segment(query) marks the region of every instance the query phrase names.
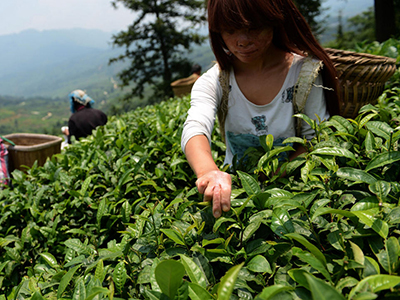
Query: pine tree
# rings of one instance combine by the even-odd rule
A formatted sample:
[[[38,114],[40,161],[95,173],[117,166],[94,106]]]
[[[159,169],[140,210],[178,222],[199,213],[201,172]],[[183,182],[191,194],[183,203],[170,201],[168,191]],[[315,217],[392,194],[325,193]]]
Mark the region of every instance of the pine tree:
[[[316,35],[321,34],[323,31],[323,26],[320,21],[316,20],[318,16],[322,13],[321,2],[323,1],[319,0],[295,0],[293,1],[299,10],[310,26],[315,36]]]
[[[151,99],[161,100],[173,95],[170,83],[178,77],[185,77],[189,75],[191,64],[186,57],[188,52],[194,44],[201,44],[206,38],[199,33],[199,28],[206,21],[205,6],[205,1],[201,0],[113,0],[112,5],[117,9],[117,3],[121,3],[127,8],[133,11],[135,15],[133,22],[126,31],[122,31],[113,36],[113,44],[125,48],[125,52],[118,57],[110,59],[110,63],[127,60],[131,62],[129,66],[118,74],[123,86],[129,86],[131,90],[130,95],[143,98],[145,87],[148,86],[153,92]]]

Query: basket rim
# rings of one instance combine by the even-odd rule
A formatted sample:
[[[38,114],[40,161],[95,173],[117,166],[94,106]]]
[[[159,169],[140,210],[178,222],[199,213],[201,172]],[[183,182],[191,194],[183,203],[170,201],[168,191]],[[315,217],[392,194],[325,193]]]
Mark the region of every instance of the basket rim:
[[[6,148],[10,151],[10,150],[17,151],[21,151],[30,152],[40,150],[47,148],[51,146],[55,146],[62,143],[63,139],[60,137],[52,135],[41,134],[27,133],[14,133],[12,134],[6,135],[4,136],[12,141],[13,138],[28,137],[39,138],[47,141],[37,144],[28,146],[15,144],[15,146],[10,144],[9,143],[5,141]]]
[[[333,62],[360,64],[366,65],[369,64],[396,64],[397,60],[393,58],[385,56],[371,54],[338,49],[330,48],[324,48],[327,53],[330,57]],[[337,56],[334,55],[337,54]]]

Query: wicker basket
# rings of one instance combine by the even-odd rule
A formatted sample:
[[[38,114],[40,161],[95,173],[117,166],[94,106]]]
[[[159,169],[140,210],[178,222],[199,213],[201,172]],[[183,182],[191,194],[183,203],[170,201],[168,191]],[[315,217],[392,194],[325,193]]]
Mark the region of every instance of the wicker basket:
[[[392,58],[362,53],[327,48],[325,49],[335,65],[342,88],[343,106],[341,115],[347,118],[355,118],[358,114],[359,109],[366,104],[375,104],[378,98],[382,93],[388,79],[393,75],[396,70],[396,60]]]
[[[15,144],[15,146],[10,144],[5,141],[5,143],[9,153],[9,172],[12,172],[14,169],[27,170],[21,166],[32,167],[35,161],[38,161],[38,165],[41,166],[46,162],[47,158],[52,156],[53,154],[60,153],[61,149],[62,138],[56,136],[41,134],[17,133],[4,136]]]
[[[171,86],[173,90],[175,97],[182,97],[186,95],[191,93],[191,88],[192,90],[193,85],[198,78],[199,76],[195,74],[192,74],[191,76],[177,80],[171,83]]]

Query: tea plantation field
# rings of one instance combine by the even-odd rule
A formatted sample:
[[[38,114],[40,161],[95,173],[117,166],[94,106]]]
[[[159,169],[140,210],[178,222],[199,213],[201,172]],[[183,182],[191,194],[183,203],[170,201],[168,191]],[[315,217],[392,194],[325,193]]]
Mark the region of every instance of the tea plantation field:
[[[93,134],[54,156],[41,167],[34,166],[25,172],[13,171],[12,186],[0,191],[0,299],[190,299],[194,300],[263,299],[400,299],[400,205],[400,149],[400,89],[394,84],[387,88],[376,105],[364,106],[355,119],[336,116],[319,124],[303,115],[298,116],[310,123],[317,135],[311,142],[296,137],[288,139],[286,147],[273,147],[273,136],[261,136],[262,149],[250,149],[247,164],[238,163],[232,170],[232,209],[214,220],[209,203],[204,203],[195,186],[195,178],[180,148],[180,135],[189,105],[189,98],[173,99],[111,118],[106,126],[97,129]],[[279,153],[291,150],[291,142],[302,143],[308,151],[291,162],[278,162]],[[213,134],[212,149],[214,158],[222,168],[225,145],[220,141],[218,127]],[[286,169],[287,176],[279,176]]]

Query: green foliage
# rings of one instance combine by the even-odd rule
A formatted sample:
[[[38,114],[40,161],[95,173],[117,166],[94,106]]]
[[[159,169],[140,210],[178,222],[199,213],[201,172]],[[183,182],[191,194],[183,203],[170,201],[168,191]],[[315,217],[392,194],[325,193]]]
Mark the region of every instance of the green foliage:
[[[364,106],[354,120],[336,116],[319,123],[303,115],[296,115],[310,124],[317,134],[311,141],[289,137],[284,147],[273,147],[273,136],[261,137],[261,149],[249,149],[247,165],[237,163],[232,174],[233,187],[231,201],[232,209],[217,219],[213,218],[210,204],[203,202],[195,187],[195,177],[180,148],[180,135],[189,105],[189,98],[174,99],[138,109],[118,117],[111,117],[108,124],[94,131],[93,135],[75,144],[48,160],[43,167],[34,166],[25,172],[13,171],[12,186],[0,190],[0,299],[112,299],[377,299],[397,299],[400,295],[400,246],[399,239],[400,157],[399,152],[400,90],[395,87],[384,91],[377,104]],[[212,154],[218,165],[222,167],[224,149],[217,127],[212,137]],[[292,151],[292,142],[303,144],[307,151],[291,162],[278,160],[279,153]]]
[[[204,41],[204,37],[198,34],[199,27],[205,20],[205,2],[199,0],[167,1],[113,0],[113,5],[120,3],[138,15],[128,29],[112,37],[114,45],[125,48],[125,53],[116,58],[111,59],[110,62],[129,60],[131,65],[118,74],[123,86],[128,86],[133,81],[131,95],[143,97],[144,87],[149,86],[153,91],[155,99],[164,99],[173,95],[170,83],[178,77],[187,77],[190,73],[191,63],[185,58],[193,44],[199,45]]]
[[[322,12],[322,6],[321,8],[322,1],[320,0],[294,0],[295,4],[310,26],[315,36],[319,34],[323,31],[323,27],[321,23],[316,20],[321,14]]]
[[[330,47],[342,49],[349,49],[353,48],[356,43],[369,43],[375,40],[375,25],[374,12],[372,6],[365,11],[360,14],[355,16],[348,19],[345,26],[347,30],[343,30],[344,25],[343,23],[341,13],[339,16],[339,25],[338,32],[336,36],[336,40],[328,43],[327,47]]]

